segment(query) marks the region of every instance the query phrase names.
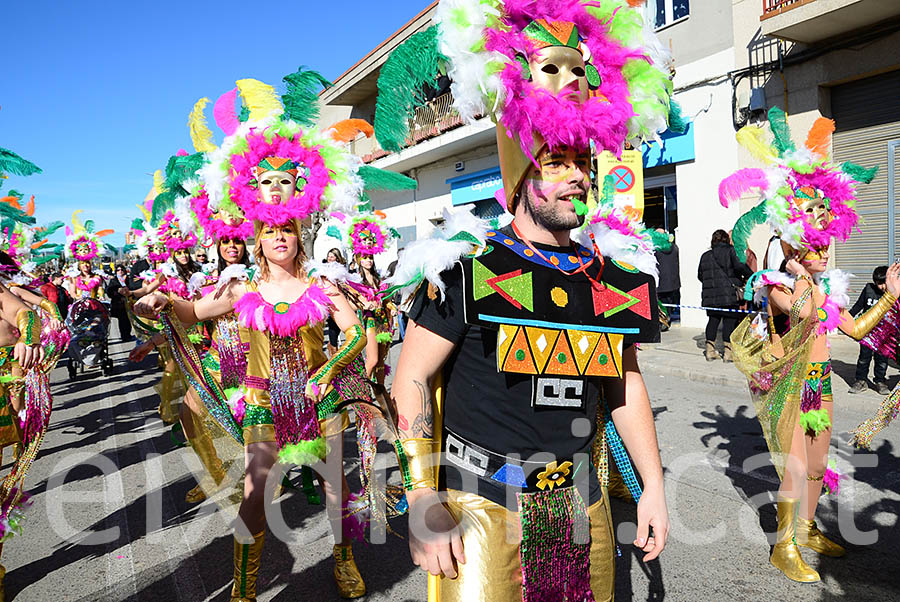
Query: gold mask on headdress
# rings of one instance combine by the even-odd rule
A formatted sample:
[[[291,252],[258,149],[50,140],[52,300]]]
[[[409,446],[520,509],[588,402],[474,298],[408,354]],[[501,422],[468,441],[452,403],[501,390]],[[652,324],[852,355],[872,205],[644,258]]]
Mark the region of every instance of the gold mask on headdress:
[[[296,189],[296,176],[290,173],[282,171],[267,171],[260,174],[257,179],[261,201],[267,204],[280,204],[285,202],[290,199]]]
[[[793,198],[793,202],[803,215],[805,220],[813,227],[819,230],[824,230],[832,220],[832,214],[828,208],[827,201],[823,194],[820,190],[809,187],[802,187],[796,191]]]
[[[589,85],[586,74],[585,59],[577,49],[564,46],[549,46],[533,52],[529,60],[529,67],[533,83],[540,88],[557,95],[564,91],[571,93],[570,99],[580,102],[586,102],[589,96]]]

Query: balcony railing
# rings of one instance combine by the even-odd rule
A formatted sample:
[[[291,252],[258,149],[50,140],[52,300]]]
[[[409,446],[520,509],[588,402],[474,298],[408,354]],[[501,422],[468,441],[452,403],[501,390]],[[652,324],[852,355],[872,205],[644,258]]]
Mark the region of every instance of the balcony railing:
[[[784,12],[785,11],[810,2],[815,0],[763,0],[763,18]]]
[[[409,134],[405,142],[405,147],[413,146],[442,134],[463,125],[462,120],[453,106],[453,95],[448,92],[416,108],[414,114],[408,121]],[[370,163],[391,153],[383,150],[374,137],[369,139],[360,137],[351,144],[351,151],[362,158],[364,163]]]

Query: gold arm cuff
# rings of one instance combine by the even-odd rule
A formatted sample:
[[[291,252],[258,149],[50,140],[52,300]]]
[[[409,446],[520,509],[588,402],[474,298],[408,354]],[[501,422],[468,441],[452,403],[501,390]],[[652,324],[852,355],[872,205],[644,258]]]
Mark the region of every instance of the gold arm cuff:
[[[435,468],[432,461],[434,440],[430,438],[410,438],[400,441],[405,458],[398,457],[405,488],[409,490],[424,488],[436,489]]]
[[[366,345],[367,339],[364,331],[361,325],[355,324],[344,331],[346,341],[341,347],[315,374],[311,379],[317,383],[320,387],[327,387],[333,378],[344,368],[348,365],[362,352]]]
[[[40,316],[35,311],[25,308],[18,310],[16,317],[16,325],[20,333],[18,341],[30,346],[40,344],[40,335],[42,327]]]
[[[855,319],[853,331],[849,335],[857,340],[861,340],[874,328],[897,301],[897,298],[890,293],[886,291],[876,304],[866,311],[860,317]]]
[[[57,319],[62,320],[62,317],[57,305],[47,299],[42,299],[39,304],[39,307],[45,311],[50,315],[55,316]]]

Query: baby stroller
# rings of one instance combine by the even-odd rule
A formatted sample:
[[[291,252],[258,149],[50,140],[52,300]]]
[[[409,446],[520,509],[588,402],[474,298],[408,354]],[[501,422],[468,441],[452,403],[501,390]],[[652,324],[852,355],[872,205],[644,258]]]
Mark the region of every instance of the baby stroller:
[[[112,373],[112,362],[108,353],[108,338],[110,323],[110,314],[105,304],[95,299],[82,299],[73,303],[70,307],[66,324],[71,334],[71,339],[67,353],[69,358],[68,371],[70,379],[75,379],[80,365],[82,373],[86,369],[99,367],[105,377]]]

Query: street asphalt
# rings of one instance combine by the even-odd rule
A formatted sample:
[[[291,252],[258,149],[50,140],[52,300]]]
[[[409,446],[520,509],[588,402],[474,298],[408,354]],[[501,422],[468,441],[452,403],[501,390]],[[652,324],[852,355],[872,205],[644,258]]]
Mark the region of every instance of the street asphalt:
[[[672,528],[669,543],[660,560],[643,564],[631,547],[636,513],[634,505],[612,501],[621,553],[617,563],[616,599],[620,601],[764,601],[899,600],[897,516],[900,505],[900,428],[895,424],[875,439],[872,453],[855,452],[847,447],[848,431],[873,413],[881,399],[874,392],[852,395],[846,393],[856,356],[853,342],[834,341],[836,428],[831,455],[846,474],[839,497],[823,498],[818,517],[823,532],[847,543],[847,557],[831,560],[804,549],[803,556],[823,575],[821,584],[795,584],[768,565],[769,545],[766,534],[776,526],[772,501],[778,478],[766,459],[765,446],[744,382],[733,365],[704,361],[697,346],[699,331],[676,328],[664,334],[662,344],[645,346],[638,356],[652,398],[664,467]],[[189,448],[178,447],[157,414],[158,399],[152,387],[160,377],[153,356],[138,366],[127,364],[128,345],[119,343],[114,331],[111,348],[116,367],[112,377],[89,371],[70,383],[63,368],[53,373],[54,413],[43,448],[26,481],[34,503],[27,512],[24,534],[7,541],[3,548],[7,602],[105,601],[176,602],[227,601],[232,571],[232,539],[227,519],[211,501],[189,506],[183,497],[195,484],[190,468],[196,460]],[[286,542],[270,535],[264,547],[259,602],[339,600],[332,579],[331,540],[322,506],[309,506],[301,492],[289,490],[277,501],[295,539]],[[389,534],[385,544],[355,545],[355,555],[373,601],[425,600],[425,576],[410,563],[405,539]],[[345,452],[346,464],[355,471],[358,464],[352,444]],[[406,532],[403,519],[393,526],[400,536]],[[899,379],[894,368],[888,373],[892,386]],[[8,471],[9,451],[2,467]]]

